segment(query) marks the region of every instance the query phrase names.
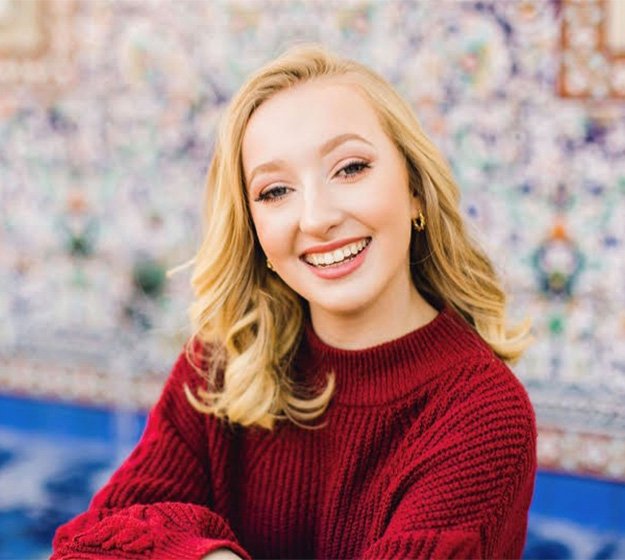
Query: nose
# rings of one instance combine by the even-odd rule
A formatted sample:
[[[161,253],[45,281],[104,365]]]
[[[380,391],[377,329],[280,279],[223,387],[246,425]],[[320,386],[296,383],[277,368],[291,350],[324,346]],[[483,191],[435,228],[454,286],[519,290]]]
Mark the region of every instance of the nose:
[[[321,183],[307,185],[303,190],[304,194],[300,217],[299,227],[302,232],[317,237],[323,237],[335,226],[341,222],[343,216],[343,212],[332,196],[331,187],[320,182]]]

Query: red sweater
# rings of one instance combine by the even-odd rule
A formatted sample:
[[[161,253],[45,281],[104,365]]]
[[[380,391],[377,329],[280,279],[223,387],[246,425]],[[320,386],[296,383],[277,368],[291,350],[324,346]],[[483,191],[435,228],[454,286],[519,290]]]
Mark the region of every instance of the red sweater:
[[[56,530],[53,558],[118,558],[199,559],[217,548],[226,547],[245,558],[520,558],[523,548],[536,468],[534,414],[524,388],[487,345],[450,310],[444,310],[429,324],[394,341],[364,350],[350,351],[327,347],[309,326],[297,357],[298,371],[314,381],[329,371],[336,372],[337,390],[324,417],[327,426],[312,432],[283,421],[274,431],[234,427],[193,410],[186,400],[181,385],[198,386],[198,377],[181,353],[159,400],[151,412],[141,442],[92,502],[89,510]]]

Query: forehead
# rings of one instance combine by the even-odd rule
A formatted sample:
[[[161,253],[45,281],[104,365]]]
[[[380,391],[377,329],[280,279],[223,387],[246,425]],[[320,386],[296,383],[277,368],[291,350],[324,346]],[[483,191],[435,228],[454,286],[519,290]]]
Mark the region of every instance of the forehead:
[[[377,114],[368,98],[363,94],[358,86],[335,78],[325,78],[312,80],[279,92],[261,104],[251,117],[246,128],[243,139],[243,155],[244,165],[257,158],[274,157],[273,152],[281,152],[307,143],[312,144],[321,142],[330,137],[348,132],[359,134],[373,139],[384,133]]]

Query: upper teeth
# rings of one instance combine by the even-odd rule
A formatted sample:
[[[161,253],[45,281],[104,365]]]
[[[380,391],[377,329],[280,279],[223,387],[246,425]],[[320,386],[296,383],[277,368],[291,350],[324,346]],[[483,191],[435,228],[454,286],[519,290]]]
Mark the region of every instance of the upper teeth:
[[[328,265],[340,262],[347,258],[356,255],[368,245],[369,241],[368,239],[364,239],[357,242],[351,243],[333,251],[322,253],[310,253],[305,255],[304,258],[307,262],[315,266],[324,265]]]

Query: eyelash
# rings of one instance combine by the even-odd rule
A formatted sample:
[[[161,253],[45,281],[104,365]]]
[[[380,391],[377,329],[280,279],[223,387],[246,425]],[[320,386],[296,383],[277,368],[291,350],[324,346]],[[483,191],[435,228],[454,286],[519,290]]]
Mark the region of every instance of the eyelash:
[[[346,178],[354,177],[359,175],[365,171],[365,169],[369,169],[371,166],[370,164],[364,161],[360,160],[355,160],[350,162],[341,168],[337,174],[345,171],[350,168],[356,167],[359,169],[354,173],[350,173],[346,175]]]
[[[285,196],[287,191],[288,187],[281,185],[277,185],[259,194],[255,201],[260,202],[273,202],[278,200]],[[355,172],[347,173],[342,177],[349,182],[366,170],[371,168],[370,164],[364,161],[358,160],[354,160],[345,165],[337,172],[337,176],[341,173],[351,168],[358,168]]]
[[[277,200],[285,196],[287,191],[288,187],[284,186],[275,186],[259,194],[255,201],[260,202],[272,202]],[[281,195],[276,193],[281,192]]]

